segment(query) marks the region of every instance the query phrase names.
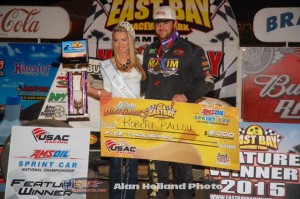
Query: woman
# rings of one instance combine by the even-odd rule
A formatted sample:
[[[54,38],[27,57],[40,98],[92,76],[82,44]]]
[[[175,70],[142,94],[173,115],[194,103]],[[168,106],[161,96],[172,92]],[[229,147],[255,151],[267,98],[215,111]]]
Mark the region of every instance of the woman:
[[[112,35],[112,45],[114,56],[108,60],[101,63],[101,72],[103,79],[103,89],[99,90],[92,87],[87,82],[87,93],[99,98],[106,97],[140,98],[140,81],[146,79],[146,75],[135,52],[135,32],[130,23],[126,22],[121,22],[113,28]],[[128,184],[135,185],[137,181],[138,160],[136,159],[110,158],[109,179],[109,199],[130,199],[135,198],[135,189],[126,189],[122,190],[118,189],[114,189],[115,185]],[[115,81],[122,82],[121,88]],[[123,172],[123,168],[125,165],[125,172]]]

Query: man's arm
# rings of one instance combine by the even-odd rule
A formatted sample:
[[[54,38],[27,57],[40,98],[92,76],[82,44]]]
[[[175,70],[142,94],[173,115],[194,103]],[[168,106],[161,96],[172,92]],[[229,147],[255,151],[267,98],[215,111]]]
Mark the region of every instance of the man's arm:
[[[205,51],[200,47],[198,47],[198,49],[193,57],[193,64],[191,67],[194,76],[191,89],[184,93],[186,97],[188,102],[194,102],[198,99],[203,97],[213,90],[214,86],[214,78],[211,72],[211,68],[205,54]]]

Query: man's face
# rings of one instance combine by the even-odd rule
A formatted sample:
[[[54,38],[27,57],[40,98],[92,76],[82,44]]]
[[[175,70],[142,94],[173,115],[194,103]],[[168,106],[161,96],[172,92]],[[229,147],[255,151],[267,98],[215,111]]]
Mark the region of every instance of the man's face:
[[[173,33],[175,31],[177,23],[177,21],[176,21],[170,20],[172,21],[162,22],[157,22],[153,23],[155,24],[155,30],[158,37],[162,40],[169,38]]]

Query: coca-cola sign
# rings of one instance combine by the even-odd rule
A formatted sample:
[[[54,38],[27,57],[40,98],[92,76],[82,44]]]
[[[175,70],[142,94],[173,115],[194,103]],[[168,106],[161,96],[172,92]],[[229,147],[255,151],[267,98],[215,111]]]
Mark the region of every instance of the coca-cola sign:
[[[0,38],[29,38],[52,39],[61,39],[68,35],[70,27],[70,21],[68,13],[64,9],[60,7],[56,7],[20,6],[0,6]]]

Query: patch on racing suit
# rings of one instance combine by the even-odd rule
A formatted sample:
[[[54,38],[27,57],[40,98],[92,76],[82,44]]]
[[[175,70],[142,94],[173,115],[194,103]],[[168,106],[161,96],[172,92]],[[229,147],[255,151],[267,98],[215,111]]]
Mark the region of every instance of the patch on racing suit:
[[[208,67],[209,67],[209,63],[207,59],[206,58],[205,54],[204,53],[201,57],[202,61],[203,60],[205,61],[201,62],[201,64],[204,69]]]
[[[156,48],[152,48],[151,49],[150,48],[148,52],[150,53],[148,54],[156,54],[157,49]]]
[[[202,67],[205,67],[203,68],[208,67],[209,67],[209,65],[208,61],[204,61],[201,63]]]
[[[148,72],[154,74],[159,74],[159,73],[163,74],[164,77],[174,75],[178,75],[179,64],[179,60],[178,58],[164,59],[160,59],[160,61],[156,58],[151,58],[148,62]],[[158,71],[157,68],[158,64],[159,66]]]
[[[174,49],[173,55],[176,56],[183,56],[184,54],[184,50],[182,49],[176,49],[178,48]]]

